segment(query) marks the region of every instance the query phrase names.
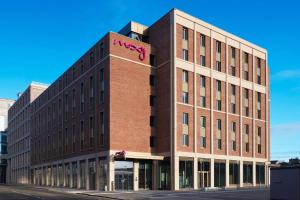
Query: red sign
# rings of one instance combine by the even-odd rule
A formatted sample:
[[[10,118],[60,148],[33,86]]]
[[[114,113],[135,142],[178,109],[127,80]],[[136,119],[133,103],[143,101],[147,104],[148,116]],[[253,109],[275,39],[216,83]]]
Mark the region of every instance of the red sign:
[[[139,47],[135,45],[128,42],[122,42],[124,41],[114,39],[114,40],[113,44],[116,45],[123,46],[128,49],[132,51],[135,51],[139,53],[139,58],[142,62],[145,58],[146,50],[144,47]]]
[[[116,160],[122,160],[126,158],[126,153],[123,149],[123,151],[117,152],[115,153],[114,158]]]

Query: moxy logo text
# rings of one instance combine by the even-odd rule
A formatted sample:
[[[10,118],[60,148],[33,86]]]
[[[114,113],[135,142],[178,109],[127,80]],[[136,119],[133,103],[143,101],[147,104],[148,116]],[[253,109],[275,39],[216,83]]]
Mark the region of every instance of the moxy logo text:
[[[113,44],[116,45],[123,46],[128,49],[132,51],[135,51],[139,53],[139,60],[143,61],[145,59],[146,49],[143,47],[138,47],[133,44],[129,43],[130,42],[125,42],[120,40],[114,39],[114,40]]]

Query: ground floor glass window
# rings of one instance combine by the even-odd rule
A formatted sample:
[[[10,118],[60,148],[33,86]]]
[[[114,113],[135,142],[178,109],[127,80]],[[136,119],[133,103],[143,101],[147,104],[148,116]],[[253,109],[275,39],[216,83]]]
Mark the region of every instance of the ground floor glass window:
[[[265,166],[263,165],[256,165],[256,184],[265,184]]]
[[[133,190],[133,161],[115,161],[115,189],[118,190]]]
[[[230,163],[229,166],[229,184],[239,184],[239,164],[237,163]]]
[[[216,162],[214,165],[214,181],[215,187],[225,187],[225,177],[226,172],[225,163],[221,162]]]
[[[210,162],[206,161],[199,161],[198,164],[198,187],[201,188],[210,187]]]
[[[193,186],[193,161],[179,161],[179,187],[182,188],[192,188]]]
[[[244,164],[243,165],[243,182],[247,184],[252,184],[253,182],[253,171],[252,164],[248,164],[246,163]]]

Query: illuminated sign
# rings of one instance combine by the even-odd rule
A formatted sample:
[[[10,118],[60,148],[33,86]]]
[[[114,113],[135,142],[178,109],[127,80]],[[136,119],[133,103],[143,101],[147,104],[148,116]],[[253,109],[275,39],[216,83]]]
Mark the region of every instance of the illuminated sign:
[[[125,160],[126,158],[126,153],[123,149],[123,151],[117,152],[114,154],[114,160]]]
[[[143,47],[139,47],[135,45],[128,42],[125,42],[120,40],[114,39],[114,40],[113,44],[116,45],[123,46],[127,49],[132,50],[130,51],[135,51],[139,53],[139,60],[143,61],[145,59],[146,49]]]

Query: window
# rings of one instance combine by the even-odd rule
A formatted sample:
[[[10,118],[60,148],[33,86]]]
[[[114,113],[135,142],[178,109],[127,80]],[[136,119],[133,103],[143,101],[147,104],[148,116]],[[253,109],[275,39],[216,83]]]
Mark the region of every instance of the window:
[[[104,45],[102,42],[100,45],[100,59],[103,59],[104,57]]]
[[[156,123],[156,117],[154,116],[150,116],[150,125],[151,127],[155,127]]]
[[[188,50],[187,49],[183,49],[182,52],[182,58],[183,60],[188,61]]]
[[[94,53],[95,52],[91,52],[90,55],[90,67],[91,67],[95,64]]]
[[[222,130],[221,125],[221,120],[219,119],[217,119],[216,127],[217,125],[216,129],[217,127],[217,137],[216,135],[217,143],[217,147],[220,151],[222,149],[222,145],[221,134],[221,128]]]
[[[77,90],[73,89],[72,94],[72,115],[74,116],[76,109],[76,91]]]
[[[248,107],[249,101],[249,90],[248,89],[244,89],[245,104],[245,116],[249,116],[249,105]]]
[[[84,143],[84,121],[81,121],[80,124],[80,148],[83,149]]]
[[[155,76],[154,75],[150,75],[150,84],[151,86],[155,86],[156,84],[155,85],[156,81]]]
[[[152,66],[156,66],[156,56],[152,54],[150,54],[150,65]]]
[[[236,57],[235,48],[233,47],[231,47],[232,57],[232,59],[235,59]],[[232,64],[233,66],[233,63]]]
[[[261,119],[261,93],[258,92],[257,95],[257,115],[258,119]]]
[[[206,107],[206,97],[204,96],[200,96],[200,106],[202,107]]]
[[[205,35],[201,34],[200,37],[200,43],[201,47],[205,47],[206,45],[205,38],[206,40]]]
[[[84,111],[84,86],[83,81],[80,86],[80,112],[83,113]]]
[[[244,125],[245,136],[244,141],[245,139],[245,151],[248,152],[249,152],[249,125],[247,124]]]
[[[103,145],[104,145],[104,131],[105,133],[104,126],[104,113],[102,112],[100,112],[100,144]]]
[[[69,119],[68,118],[68,94],[65,94],[65,120]]]
[[[183,113],[182,120],[182,124],[187,125],[188,125],[188,113]]]
[[[188,146],[188,134],[183,134],[182,137],[182,145],[187,146]]]
[[[200,145],[202,148],[206,148],[206,117],[202,116],[200,118]]]
[[[222,109],[221,96],[221,81],[217,80],[216,81],[216,88],[217,92],[216,97],[217,98],[216,101],[216,110],[220,110],[219,111]]]
[[[200,87],[205,88],[206,86],[206,81],[204,80],[206,80],[205,76],[201,75],[200,78]]]
[[[258,132],[257,139],[257,150],[258,154],[261,154],[262,152],[261,143],[262,143],[261,128],[262,127],[258,127],[257,132]]]
[[[154,136],[150,136],[150,147],[155,147],[156,145],[156,137]]]
[[[104,68],[100,69],[100,103],[104,102],[104,69],[102,69]]]
[[[232,122],[231,127],[231,132],[232,146],[232,150],[235,151],[236,151],[236,122]]]
[[[261,84],[261,59],[257,57],[257,73],[256,71],[257,77],[257,83],[260,84]]]
[[[91,107],[92,105],[93,107],[94,101],[94,83],[93,76],[90,76],[90,85],[89,89],[90,103],[89,101]]]
[[[202,66],[206,66],[205,61],[205,56],[204,55],[200,55],[200,65]]]
[[[244,71],[244,78],[245,80],[249,80],[249,71],[248,73],[249,67],[249,54],[245,52],[244,56],[245,56]]]
[[[90,127],[89,126],[90,129],[90,147],[93,147],[94,145],[94,118],[92,117],[90,117],[90,125],[89,123]]]
[[[236,86],[232,84],[231,87],[231,99],[232,97],[231,102],[231,112],[235,114],[236,112],[236,105],[235,101],[236,95]]]
[[[222,105],[221,100],[217,100],[216,105],[216,110],[221,111],[221,109]]]
[[[84,72],[84,63],[82,59],[81,61],[80,64],[81,62],[80,66],[81,76]]]
[[[76,142],[75,126],[75,125],[74,123],[72,126],[72,152],[75,152]]]
[[[72,80],[74,81],[76,77],[76,67],[75,65],[72,69]]]
[[[186,104],[188,104],[188,92],[182,92],[182,102]]]
[[[188,40],[188,29],[185,27],[183,27],[182,32],[182,39],[184,40]]]
[[[184,83],[188,83],[188,71],[184,70],[183,69],[182,80]]]
[[[155,106],[156,104],[156,96],[150,95],[150,106]]]
[[[231,93],[234,97],[236,94],[236,86],[232,84],[231,87]]]
[[[221,81],[217,80],[216,83],[216,88],[218,92],[221,92]]]
[[[216,70],[220,72],[221,72],[221,62],[220,61],[216,61]]]
[[[221,53],[221,42],[220,41],[216,41],[216,51],[217,53]]]

